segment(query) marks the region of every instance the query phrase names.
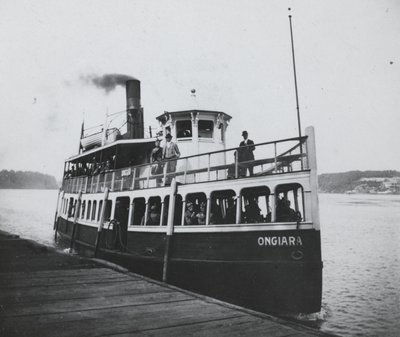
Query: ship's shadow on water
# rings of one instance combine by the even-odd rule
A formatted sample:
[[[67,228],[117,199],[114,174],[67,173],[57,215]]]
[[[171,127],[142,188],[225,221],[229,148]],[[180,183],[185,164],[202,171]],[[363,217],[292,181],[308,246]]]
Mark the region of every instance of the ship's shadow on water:
[[[330,333],[342,336],[399,336],[400,327],[399,298],[400,261],[398,244],[400,236],[400,195],[360,195],[320,194],[321,230],[323,270],[323,292],[322,309],[320,313],[308,315],[299,314],[284,318]],[[62,250],[70,247],[54,241],[53,221],[58,192],[54,190],[25,191],[19,190],[0,190],[0,229]]]

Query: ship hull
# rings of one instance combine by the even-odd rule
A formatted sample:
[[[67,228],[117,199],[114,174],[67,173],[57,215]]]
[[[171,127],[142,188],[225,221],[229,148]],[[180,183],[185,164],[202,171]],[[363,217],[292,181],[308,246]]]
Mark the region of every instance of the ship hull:
[[[312,230],[270,230],[230,232],[195,232],[175,233],[172,237],[168,273],[168,283],[196,292],[259,311],[283,315],[297,313],[310,313],[319,311],[321,307],[322,281],[322,266],[320,248],[320,231]],[[97,257],[120,264],[132,271],[158,280],[162,280],[164,254],[166,243],[166,232],[145,232],[127,231],[126,236],[120,237],[115,230],[105,228],[100,236]],[[77,223],[74,236],[74,248],[82,254],[93,257],[97,233],[96,227]],[[60,217],[57,224],[58,232],[63,240],[70,243],[73,230],[73,223]]]

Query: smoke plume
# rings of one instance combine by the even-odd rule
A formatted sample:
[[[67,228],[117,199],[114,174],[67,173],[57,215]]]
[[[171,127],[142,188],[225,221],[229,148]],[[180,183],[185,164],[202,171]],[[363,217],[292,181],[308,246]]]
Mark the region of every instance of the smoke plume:
[[[97,87],[97,88],[104,89],[106,93],[108,93],[113,90],[119,85],[125,87],[126,81],[129,80],[135,80],[135,78],[131,76],[122,74],[105,74],[101,76],[100,76],[92,74],[91,75],[81,76],[81,80],[89,84],[91,84]]]

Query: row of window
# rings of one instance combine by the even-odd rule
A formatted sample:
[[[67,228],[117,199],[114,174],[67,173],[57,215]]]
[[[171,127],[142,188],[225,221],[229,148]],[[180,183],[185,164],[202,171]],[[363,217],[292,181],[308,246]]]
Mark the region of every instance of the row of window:
[[[183,120],[179,121],[176,121],[176,138],[189,138],[193,137],[192,124],[192,120]],[[198,138],[214,138],[214,122],[209,120],[199,120],[197,125],[198,129]],[[223,140],[223,128],[221,128],[221,140]]]
[[[174,214],[174,225],[194,225],[250,223],[287,222],[304,221],[304,199],[302,186],[298,184],[285,184],[277,187],[273,195],[267,186],[260,186],[242,189],[240,195],[236,195],[235,191],[229,189],[211,192],[209,200],[204,192],[187,194],[184,201],[180,194],[176,195]],[[115,209],[112,217],[124,226],[167,226],[169,203],[169,195],[163,199],[157,195],[146,200],[143,196],[132,199],[128,197],[120,197],[115,200]],[[84,200],[80,208],[80,213],[77,217],[89,221],[100,221],[104,201],[90,200]],[[77,200],[73,198],[64,199],[62,212],[70,217],[74,217]],[[112,213],[112,201],[107,199],[104,212],[104,221],[109,221]],[[272,204],[272,196],[276,198]],[[271,211],[274,206],[274,212]]]

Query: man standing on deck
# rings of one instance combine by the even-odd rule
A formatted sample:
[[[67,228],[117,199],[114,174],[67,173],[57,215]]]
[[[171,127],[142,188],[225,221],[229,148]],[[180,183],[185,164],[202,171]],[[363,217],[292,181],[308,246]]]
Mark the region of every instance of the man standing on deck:
[[[172,135],[167,133],[166,138],[166,143],[164,147],[163,148],[163,154],[162,156],[163,160],[169,160],[167,163],[167,174],[173,172],[175,172],[176,168],[177,160],[180,156],[180,152],[178,147],[175,143],[171,141],[172,137]],[[172,179],[172,175],[166,176],[166,180],[165,184],[168,185]]]
[[[254,143],[252,140],[248,139],[248,132],[243,130],[242,135],[244,139],[244,140],[240,143],[238,151],[238,162],[245,162],[252,161],[254,160],[254,156],[253,152],[255,149]],[[249,172],[249,175],[252,176],[253,174],[253,164],[251,163],[245,163],[244,166],[245,170],[247,168]]]

